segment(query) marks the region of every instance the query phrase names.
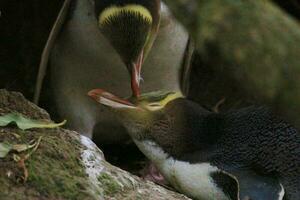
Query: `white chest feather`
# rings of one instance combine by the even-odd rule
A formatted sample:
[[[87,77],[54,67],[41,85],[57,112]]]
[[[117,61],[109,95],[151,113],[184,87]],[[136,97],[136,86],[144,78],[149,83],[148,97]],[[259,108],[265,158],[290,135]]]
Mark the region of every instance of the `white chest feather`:
[[[140,141],[135,141],[138,146],[149,159],[154,162],[161,172],[170,183],[178,190],[196,199],[205,200],[229,200],[229,198],[225,195],[221,189],[217,187],[213,180],[210,176],[211,173],[219,170],[218,168],[213,166],[208,163],[191,164],[186,162],[175,160],[167,155],[163,150],[154,143],[150,141],[138,142]]]

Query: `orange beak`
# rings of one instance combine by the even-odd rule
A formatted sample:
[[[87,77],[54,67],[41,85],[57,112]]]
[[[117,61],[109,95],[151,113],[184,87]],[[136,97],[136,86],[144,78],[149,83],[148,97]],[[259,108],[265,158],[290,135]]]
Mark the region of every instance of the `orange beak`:
[[[89,90],[88,95],[96,101],[102,104],[112,108],[116,108],[118,109],[125,108],[129,109],[130,108],[135,109],[137,108],[135,105],[128,101],[120,98],[102,89],[94,89],[90,91]]]

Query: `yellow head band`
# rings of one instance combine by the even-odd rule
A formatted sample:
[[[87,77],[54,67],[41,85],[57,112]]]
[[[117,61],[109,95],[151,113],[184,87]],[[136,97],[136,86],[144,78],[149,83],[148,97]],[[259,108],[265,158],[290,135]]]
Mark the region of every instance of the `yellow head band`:
[[[163,107],[164,106],[170,102],[178,98],[184,97],[183,96],[181,92],[177,92],[169,95],[164,99],[160,101],[160,103]]]
[[[107,21],[107,19],[111,18],[111,17],[119,15],[122,12],[129,12],[138,13],[151,23],[152,23],[152,18],[151,14],[148,9],[140,5],[130,4],[131,5],[121,6],[112,6],[107,8],[103,10],[99,16],[99,25],[101,25]]]
[[[175,92],[177,93],[172,93],[167,96],[163,99],[157,102],[153,102],[149,103],[145,102],[141,104],[146,108],[151,111],[155,111],[163,109],[168,103],[178,98],[184,97],[183,96],[181,92]]]

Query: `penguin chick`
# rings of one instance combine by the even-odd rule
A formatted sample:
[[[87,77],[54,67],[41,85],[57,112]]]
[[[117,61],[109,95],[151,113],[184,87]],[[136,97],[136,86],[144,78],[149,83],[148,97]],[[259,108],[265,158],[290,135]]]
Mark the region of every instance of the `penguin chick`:
[[[130,135],[141,151],[154,163],[169,182],[178,190],[193,198],[208,200],[216,199],[221,200],[231,200],[248,198],[256,200],[280,200],[284,198],[291,200],[298,200],[300,196],[300,135],[294,127],[272,116],[270,112],[264,107],[251,107],[225,113],[213,113],[204,109],[200,106],[184,98],[179,93],[151,93],[143,95],[139,98],[129,101],[121,99],[101,89],[91,90],[88,95],[100,103],[109,107],[116,114],[127,129]]]

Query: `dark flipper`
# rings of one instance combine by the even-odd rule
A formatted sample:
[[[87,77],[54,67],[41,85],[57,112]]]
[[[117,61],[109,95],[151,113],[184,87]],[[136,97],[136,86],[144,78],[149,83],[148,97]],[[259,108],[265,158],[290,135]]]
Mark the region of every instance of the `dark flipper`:
[[[44,78],[46,71],[48,63],[50,52],[54,44],[56,38],[62,27],[67,16],[68,11],[70,6],[71,0],[65,0],[53,27],[51,31],[48,39],[43,51],[39,68],[35,90],[33,102],[37,104],[38,104],[42,87]]]
[[[239,200],[239,184],[237,179],[233,176],[225,172],[222,171],[212,172],[211,177],[213,178],[214,182],[218,187],[219,188],[221,188],[224,193],[232,200]]]
[[[284,190],[278,179],[270,177],[262,176],[258,175],[252,171],[244,170],[240,169],[242,170],[238,170],[230,171],[230,174],[234,175],[237,179],[239,183],[239,187],[240,197],[241,200],[248,196],[252,200],[282,200],[284,195]]]

